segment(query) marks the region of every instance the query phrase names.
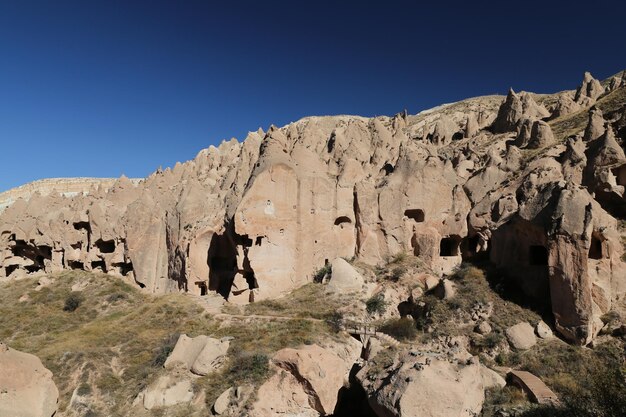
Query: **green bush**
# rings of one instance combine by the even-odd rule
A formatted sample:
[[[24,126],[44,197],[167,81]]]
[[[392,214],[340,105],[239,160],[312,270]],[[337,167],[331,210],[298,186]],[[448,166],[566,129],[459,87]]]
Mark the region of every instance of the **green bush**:
[[[382,332],[392,336],[396,339],[400,341],[406,341],[415,339],[417,335],[417,331],[415,323],[412,319],[408,318],[401,318],[399,319],[393,319],[386,322],[378,329]]]
[[[73,292],[65,299],[65,303],[63,309],[63,310],[67,312],[73,312],[80,306],[82,302],[82,297],[78,294]]]
[[[388,303],[386,302],[382,293],[380,293],[375,295],[370,298],[365,302],[366,306],[366,311],[370,314],[383,314],[386,310]]]
[[[330,328],[334,333],[338,333],[342,330],[343,324],[343,315],[342,313],[338,311],[333,311],[335,312],[330,313],[326,319],[326,322]]]
[[[327,263],[327,264],[320,268],[315,272],[313,277],[315,282],[320,283],[322,282],[326,275],[330,275],[332,270],[331,271],[331,267],[330,263]]]
[[[179,338],[180,334],[171,334],[163,340],[161,344],[156,350],[152,363],[153,367],[162,367],[169,356],[173,350]]]

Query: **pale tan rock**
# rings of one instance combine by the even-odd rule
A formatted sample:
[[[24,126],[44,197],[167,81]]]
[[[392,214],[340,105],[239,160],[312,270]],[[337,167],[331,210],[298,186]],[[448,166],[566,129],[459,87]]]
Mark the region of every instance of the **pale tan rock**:
[[[52,373],[42,365],[41,361],[36,356],[15,350],[0,342],[0,415],[15,417],[52,417],[57,411],[57,404],[59,393],[52,377]]]
[[[328,284],[328,289],[334,292],[341,293],[360,292],[364,284],[364,278],[347,262],[341,258],[337,258],[332,261],[331,266],[332,273],[331,278]]]
[[[486,335],[490,333],[491,333],[492,329],[491,325],[486,321],[482,321],[476,326],[475,331],[478,333],[482,335]]]
[[[277,372],[259,388],[257,399],[250,412],[251,417],[268,417],[283,414],[314,416],[333,414],[337,400],[337,393],[347,380],[348,374],[352,366],[360,354],[361,345],[353,339],[347,344],[324,348],[317,345],[304,346],[298,349],[284,349],[278,352],[272,359],[272,363]]]
[[[604,133],[606,129],[605,126],[605,121],[601,110],[593,106],[589,111],[589,116],[588,123],[584,131],[583,140],[587,142],[593,141],[601,137]]]
[[[536,344],[536,340],[533,327],[529,323],[525,322],[522,322],[506,329],[505,333],[508,340],[512,347],[518,350],[525,350],[529,349]]]
[[[553,144],[555,140],[552,130],[549,124],[543,121],[537,121],[533,123],[530,139],[528,143],[528,148],[532,149],[536,149],[545,147]]]
[[[149,410],[160,407],[167,407],[179,404],[190,403],[194,396],[192,381],[189,379],[181,379],[175,378],[169,375],[165,375],[158,378],[155,382],[148,386],[142,394],[142,404],[145,409]]]
[[[191,338],[184,334],[181,334],[173,350],[165,362],[164,367],[168,369],[181,365],[195,374],[203,376],[220,368],[225,361],[230,342],[224,339],[220,340],[211,338],[206,336],[199,336]]]
[[[550,327],[543,321],[539,321],[535,327],[535,331],[538,337],[542,339],[548,339],[552,337],[553,337],[553,333]]]
[[[581,105],[586,106],[593,104],[605,91],[604,87],[603,87],[599,81],[594,78],[589,72],[585,72],[582,83],[578,88],[576,92],[574,100]]]

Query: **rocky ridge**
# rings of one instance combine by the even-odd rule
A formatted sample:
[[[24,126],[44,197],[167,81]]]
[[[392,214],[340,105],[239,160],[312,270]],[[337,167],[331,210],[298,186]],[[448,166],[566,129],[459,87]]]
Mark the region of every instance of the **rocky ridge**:
[[[624,82],[601,83],[586,73],[578,90],[549,95],[510,92],[504,101],[498,95],[466,100],[410,116],[403,112],[392,117],[367,118],[352,116],[309,117],[290,124],[250,133],[242,143],[232,140],[201,151],[195,159],[155,173],[139,183],[121,177],[110,187],[98,187],[85,196],[35,192],[27,198],[18,198],[0,214],[0,280],[10,280],[31,274],[77,269],[115,274],[151,293],[186,292],[201,295],[213,290],[238,305],[279,297],[312,280],[315,271],[338,257],[354,258],[369,265],[381,264],[388,258],[404,251],[416,256],[437,275],[449,273],[463,261],[484,254],[530,297],[550,303],[558,331],[571,342],[587,345],[603,326],[599,319],[626,291],[626,269],[617,221],[625,219],[626,158],[623,151],[626,121],[626,104]]]

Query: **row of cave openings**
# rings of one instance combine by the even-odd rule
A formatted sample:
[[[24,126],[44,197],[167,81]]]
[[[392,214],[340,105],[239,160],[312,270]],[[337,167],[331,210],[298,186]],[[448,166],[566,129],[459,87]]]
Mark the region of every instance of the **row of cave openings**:
[[[92,249],[96,249],[100,259],[92,261],[87,265],[83,262],[78,260],[66,259],[65,253],[65,249],[60,249],[61,254],[60,265],[67,269],[74,270],[86,270],[99,271],[106,273],[115,271],[123,276],[127,276],[133,269],[132,262],[114,262],[108,266],[103,257],[109,254],[113,254],[116,250],[117,246],[115,240],[105,240],[99,239],[94,242],[92,247],[91,240],[92,234],[89,222],[81,222],[74,222],[72,225],[75,230],[85,232],[87,240],[86,245],[81,241],[75,243],[70,245],[71,249],[81,251],[85,249],[89,251]],[[12,243],[10,251],[13,257],[29,260],[30,264],[22,267],[27,273],[44,272],[53,261],[53,248],[48,245],[36,245],[35,243],[17,239],[13,233],[8,240]],[[20,264],[11,264],[5,266],[5,276],[9,277],[12,273],[21,268]],[[64,222],[69,225],[68,221]]]

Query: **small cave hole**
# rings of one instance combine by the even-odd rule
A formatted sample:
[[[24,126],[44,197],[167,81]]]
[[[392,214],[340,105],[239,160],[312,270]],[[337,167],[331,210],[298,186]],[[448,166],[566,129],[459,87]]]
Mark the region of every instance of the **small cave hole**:
[[[441,239],[440,244],[440,256],[442,257],[459,256],[460,237],[456,236],[449,236]]]
[[[73,270],[84,270],[84,266],[83,262],[77,261],[69,261],[68,263],[68,267]]]
[[[15,271],[19,268],[17,265],[10,265],[6,267],[5,268],[5,272],[7,277],[8,277]]]
[[[95,241],[95,245],[101,253],[114,253],[116,248],[116,245],[114,240],[106,241],[99,239],[101,240]]]
[[[90,226],[89,222],[77,222],[73,223],[74,230],[85,230],[90,231]]]
[[[588,256],[590,259],[594,259],[598,260],[603,258],[603,243],[601,239],[595,234],[597,233],[593,233],[591,238],[591,242]]]
[[[257,236],[255,240],[255,246],[262,246],[263,238],[263,236]]]
[[[334,225],[337,226],[344,224],[344,223],[348,223],[348,224],[352,222],[350,218],[346,216],[341,216],[335,219],[337,220],[334,221]]]
[[[394,166],[389,163],[387,163],[383,166],[383,170],[384,170],[386,175],[388,175],[394,172]]]
[[[132,262],[123,262],[121,263],[114,263],[112,266],[118,269],[119,273],[123,276],[127,276],[129,273],[133,271],[133,267]]]
[[[423,210],[419,209],[409,209],[405,210],[404,215],[408,218],[413,220],[419,223],[420,222],[424,222],[425,220],[425,215]]]
[[[106,272],[106,265],[104,261],[93,261],[92,263],[91,261],[91,266],[92,270],[99,270],[103,272]]]
[[[544,266],[548,265],[548,251],[546,247],[542,245],[531,245],[529,248],[529,264],[536,266]]]
[[[336,139],[336,137],[334,133],[332,133],[328,141],[327,146],[327,152],[330,153],[333,151]]]
[[[452,139],[454,141],[462,140],[464,137],[464,133],[462,132],[457,132],[453,134]]]

